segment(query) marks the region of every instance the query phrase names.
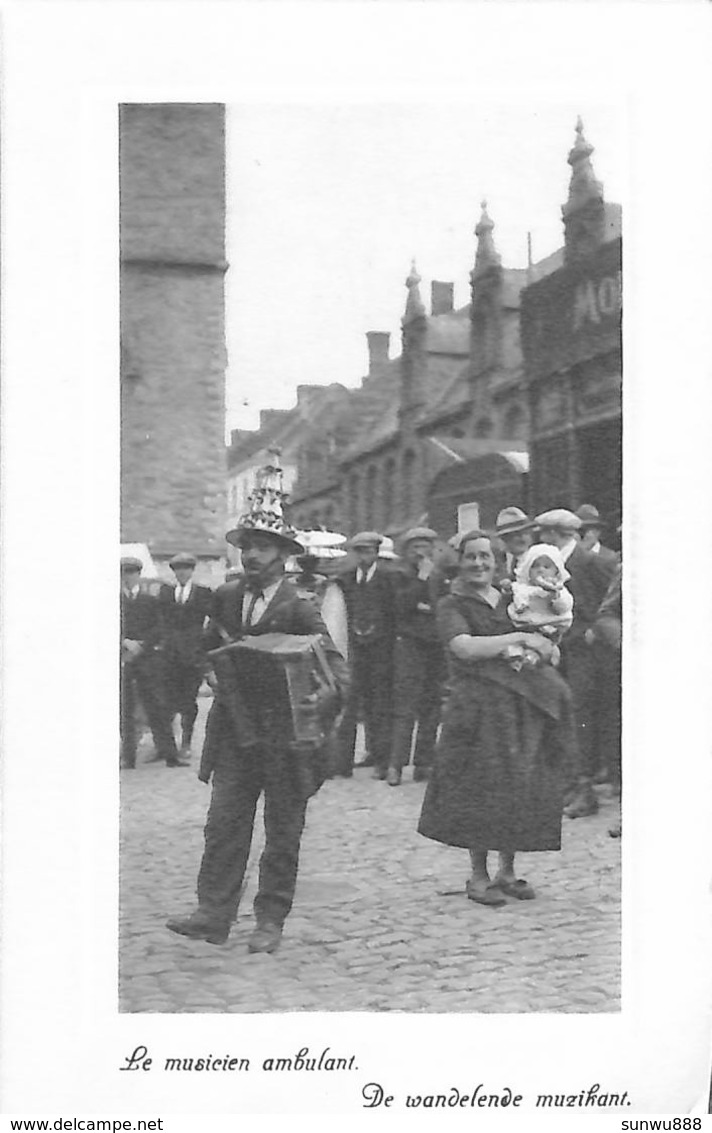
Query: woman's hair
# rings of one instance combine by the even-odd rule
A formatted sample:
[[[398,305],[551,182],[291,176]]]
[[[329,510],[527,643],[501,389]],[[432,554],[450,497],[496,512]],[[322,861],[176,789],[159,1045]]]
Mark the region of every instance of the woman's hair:
[[[459,540],[457,550],[459,559],[463,558],[465,545],[469,542],[478,539],[485,539],[492,544],[491,537],[485,532],[478,529],[474,529],[463,534]]]

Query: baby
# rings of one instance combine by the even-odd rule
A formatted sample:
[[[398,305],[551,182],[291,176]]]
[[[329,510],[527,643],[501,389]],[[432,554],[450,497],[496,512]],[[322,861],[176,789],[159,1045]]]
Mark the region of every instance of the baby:
[[[526,553],[516,571],[517,579],[511,585],[512,601],[508,608],[508,614],[517,629],[543,634],[556,646],[573,622],[573,597],[564,584],[569,577],[559,550],[550,544],[534,544]],[[510,646],[506,653],[513,669],[539,664],[540,658],[535,651],[524,646]],[[551,663],[558,664],[559,651],[555,648]]]

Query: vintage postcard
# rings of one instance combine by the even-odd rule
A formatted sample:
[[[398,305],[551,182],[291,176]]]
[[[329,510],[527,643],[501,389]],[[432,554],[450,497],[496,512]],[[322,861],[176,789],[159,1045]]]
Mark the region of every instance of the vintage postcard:
[[[708,508],[712,141],[708,129],[710,12],[698,4],[285,3],[3,5],[3,51],[3,929],[0,1094],[8,1127],[184,1129],[198,1117],[220,1129],[242,1114],[361,1114],[440,1110],[435,1120],[547,1128],[553,1115],[627,1129],[652,1113],[702,1129],[712,1061],[710,978],[710,779]]]

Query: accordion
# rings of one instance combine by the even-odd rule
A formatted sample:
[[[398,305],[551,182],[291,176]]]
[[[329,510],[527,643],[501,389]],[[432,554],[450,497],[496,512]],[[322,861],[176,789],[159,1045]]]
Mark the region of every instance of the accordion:
[[[320,637],[316,635],[294,635],[282,633],[269,633],[247,637],[208,653],[216,674],[219,690],[233,718],[240,742],[248,745],[260,740],[255,725],[257,716],[278,714],[280,718],[287,718],[291,726],[291,742],[301,747],[319,748],[324,743],[332,729],[340,707],[339,690]]]

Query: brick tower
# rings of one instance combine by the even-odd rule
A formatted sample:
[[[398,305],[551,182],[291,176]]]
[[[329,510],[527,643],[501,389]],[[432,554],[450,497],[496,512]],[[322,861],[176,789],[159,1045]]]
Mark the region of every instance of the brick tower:
[[[121,283],[121,541],[146,543],[157,562],[164,562],[177,550],[187,550],[199,557],[201,575],[215,574],[225,550],[225,366],[224,305],[225,245],[225,116],[222,104],[127,104],[120,107]]]

